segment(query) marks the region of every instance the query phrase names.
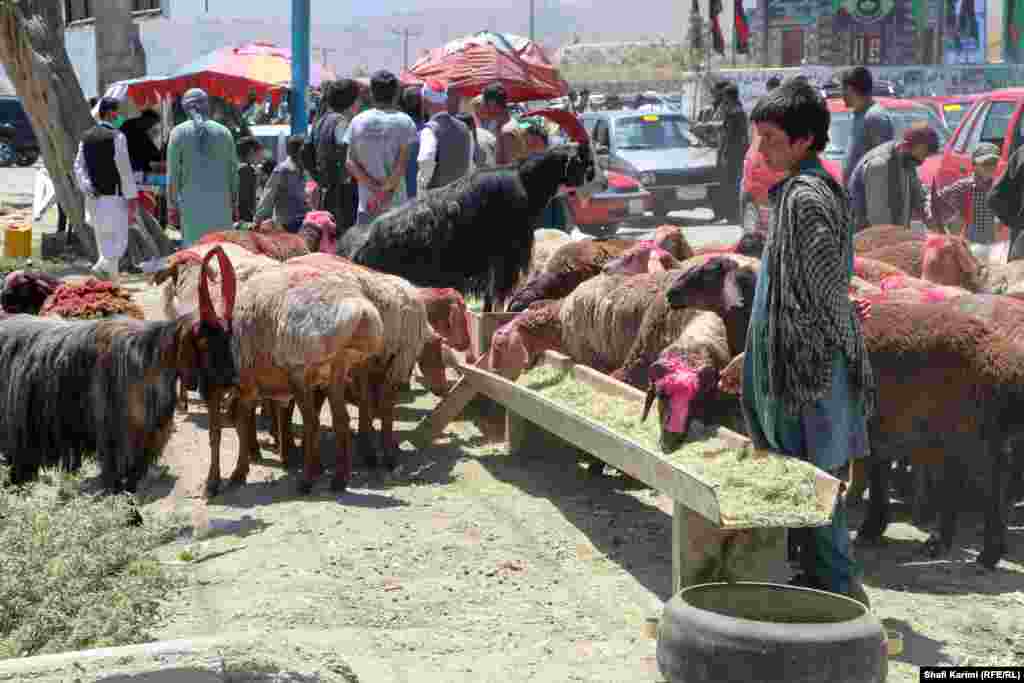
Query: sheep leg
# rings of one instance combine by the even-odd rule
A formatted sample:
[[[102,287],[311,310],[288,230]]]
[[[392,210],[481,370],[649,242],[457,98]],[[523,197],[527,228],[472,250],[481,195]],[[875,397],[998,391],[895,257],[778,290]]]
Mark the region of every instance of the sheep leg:
[[[287,469],[294,469],[298,464],[295,449],[296,449],[292,424],[292,416],[296,402],[292,400],[283,405],[275,403],[272,412],[275,431],[275,437],[282,463]]]
[[[933,479],[933,468],[919,464],[912,464],[912,486],[911,491],[912,521],[914,525],[920,528],[926,526],[932,517],[930,506],[931,483]]]
[[[381,436],[381,448],[384,452],[384,464],[389,469],[395,469],[398,463],[399,448],[393,434],[394,410],[397,397],[397,390],[389,384],[380,388],[381,395],[380,404]]]
[[[189,409],[189,404],[188,391],[184,383],[179,378],[178,383],[179,394],[177,407],[182,412],[187,413]]]
[[[869,479],[868,485],[870,492],[868,500],[868,512],[856,538],[859,543],[879,543],[890,521],[889,480],[892,461],[880,457],[870,459],[866,462]]]
[[[230,485],[239,486],[246,483],[250,467],[250,458],[253,446],[251,442],[256,434],[253,423],[255,418],[256,403],[248,400],[244,402],[240,399],[238,404],[236,430],[239,440],[238,459],[234,470],[230,478]]]
[[[994,569],[1002,557],[1008,553],[1007,529],[1007,473],[1008,455],[1001,438],[994,438],[998,432],[993,429],[986,445],[989,451],[987,460],[991,463],[990,480],[990,493],[985,520],[985,543],[983,551],[978,558],[978,563],[988,569]]]
[[[209,497],[217,495],[220,485],[220,448],[222,431],[220,414],[221,410],[222,392],[214,388],[209,393],[206,403],[209,420],[210,465],[206,485],[206,492]],[[241,432],[239,431],[239,438],[241,443]],[[241,458],[241,449],[239,457]]]
[[[358,410],[358,433],[356,441],[357,447],[368,468],[375,468],[379,465],[374,439],[374,403],[368,367],[364,367],[352,373],[352,383]]]
[[[295,393],[300,398],[298,402],[303,422],[303,442],[304,462],[302,478],[299,483],[299,493],[307,494],[312,491],[314,483],[321,473],[321,464],[319,458],[319,416],[314,407],[314,401],[313,390],[303,387]]]
[[[331,410],[336,442],[336,459],[334,476],[331,483],[331,489],[339,493],[346,489],[350,481],[353,468],[351,446],[351,432],[345,392],[344,374],[341,373],[341,380],[333,382],[328,390],[328,399]]]
[[[941,477],[943,492],[943,501],[939,519],[938,529],[930,534],[925,544],[926,551],[932,557],[942,557],[951,551],[959,509],[958,501],[962,491],[963,483],[963,477],[966,473],[964,464],[958,453],[954,454],[951,448],[943,460]]]

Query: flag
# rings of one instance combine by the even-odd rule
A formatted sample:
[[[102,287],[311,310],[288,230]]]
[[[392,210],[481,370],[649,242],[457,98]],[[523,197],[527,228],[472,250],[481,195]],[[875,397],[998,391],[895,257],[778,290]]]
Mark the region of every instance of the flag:
[[[701,16],[700,11],[699,0],[692,0],[692,7],[690,15],[690,37],[689,39],[692,49],[703,50],[703,37]]]
[[[743,0],[733,0],[734,4],[734,28],[735,50],[737,54],[747,54],[749,50],[749,44],[750,32],[745,13],[743,4]]]
[[[977,19],[975,11],[975,0],[962,0],[960,10],[958,25],[958,33],[961,39],[972,39],[977,42],[979,36],[978,32]]]
[[[725,51],[725,46],[724,39],[718,17],[722,10],[722,0],[709,0],[709,11],[712,27],[712,48],[720,55],[724,55]]]

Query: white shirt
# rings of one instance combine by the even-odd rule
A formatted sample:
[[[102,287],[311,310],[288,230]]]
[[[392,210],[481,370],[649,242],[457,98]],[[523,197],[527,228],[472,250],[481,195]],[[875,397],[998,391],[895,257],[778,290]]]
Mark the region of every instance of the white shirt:
[[[127,148],[126,136],[121,131],[115,131],[114,143],[115,155],[115,164],[121,179],[121,187],[123,198],[127,200],[135,199],[138,194],[135,178],[133,173]],[[95,191],[84,159],[83,143],[80,143],[74,164],[74,171],[80,189],[88,196],[95,196]],[[100,123],[105,126],[112,129],[110,125]]]
[[[420,144],[418,156],[417,190],[421,192],[426,190],[436,168],[437,148],[437,139],[431,127],[424,127],[420,132]],[[474,144],[471,135],[469,148],[467,174],[471,173],[475,170],[474,160]]]

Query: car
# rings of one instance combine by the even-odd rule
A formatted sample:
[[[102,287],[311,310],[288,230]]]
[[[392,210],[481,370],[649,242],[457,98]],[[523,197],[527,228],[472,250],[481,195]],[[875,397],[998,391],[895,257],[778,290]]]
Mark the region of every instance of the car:
[[[997,169],[997,177],[1005,171],[1009,158],[1024,141],[1024,88],[1009,88],[986,93],[977,98],[966,114],[938,157],[929,158],[921,167],[922,177],[929,186],[934,182],[935,189],[941,189],[973,173],[971,154],[978,144],[985,142],[994,143],[1000,150],[1000,160]],[[1006,239],[1005,226],[1001,225],[996,227],[1001,239]]]
[[[625,175],[639,182],[652,197],[652,211],[657,216],[663,216],[672,211],[706,207],[717,188],[715,149],[708,146],[690,132],[688,119],[678,112],[664,109],[653,111],[614,111],[586,112],[581,119],[594,141],[598,162],[608,171]]]
[[[40,156],[40,147],[30,121],[19,98],[12,96],[0,96],[0,140],[7,145],[4,156],[8,159],[0,163],[0,165],[9,165],[13,163],[25,167],[34,165]]]
[[[972,94],[968,95],[955,95],[922,97],[913,99],[933,108],[943,121],[949,131],[955,131],[964,116],[976,100],[983,96],[982,94]]]
[[[893,81],[877,79],[873,81],[872,95],[876,97],[899,98],[903,96],[904,90],[903,86]],[[822,87],[823,96],[827,98],[842,98],[842,84],[838,81],[832,80],[825,83]]]
[[[618,226],[628,218],[641,216],[653,209],[654,203],[652,194],[643,188],[638,180],[614,171],[606,171],[608,186],[606,191],[592,195],[588,200],[584,200],[572,190],[568,192],[567,201],[571,215],[571,223],[579,227],[582,232],[598,236],[604,236],[615,232]]]
[[[767,221],[768,190],[783,177],[784,173],[767,167],[753,143],[744,162],[744,173],[741,196],[742,229],[746,232],[756,229],[764,229]],[[828,144],[821,156],[823,165],[837,181],[842,182],[842,163],[853,125],[853,114],[841,98],[828,98],[826,102],[831,115]],[[874,99],[892,118],[897,139],[912,124],[923,122],[930,124],[938,133],[941,147],[949,138],[949,132],[933,109],[929,106],[906,99],[878,97]],[[933,154],[919,169],[919,176],[928,188],[927,176],[923,170],[928,162],[939,157]]]
[[[250,127],[251,136],[257,139],[269,153],[268,158],[276,164],[283,160],[286,155],[287,139],[291,133],[291,125],[277,124],[270,124],[266,125],[254,125]]]

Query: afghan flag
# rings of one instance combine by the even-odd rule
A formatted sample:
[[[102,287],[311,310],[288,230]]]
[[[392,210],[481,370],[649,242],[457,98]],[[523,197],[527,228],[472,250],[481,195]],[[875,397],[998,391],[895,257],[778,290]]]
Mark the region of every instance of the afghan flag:
[[[1009,61],[1018,62],[1022,56],[1021,47],[1021,39],[1024,32],[1024,0],[1007,0],[1006,9],[1006,46],[1004,50],[1004,58]]]
[[[712,48],[720,55],[725,55],[725,43],[718,16],[722,11],[722,0],[710,0],[709,5],[709,13],[712,26]]]
[[[735,50],[737,54],[747,54],[749,50],[750,29],[746,18],[743,4],[743,0],[734,0],[734,28]]]

